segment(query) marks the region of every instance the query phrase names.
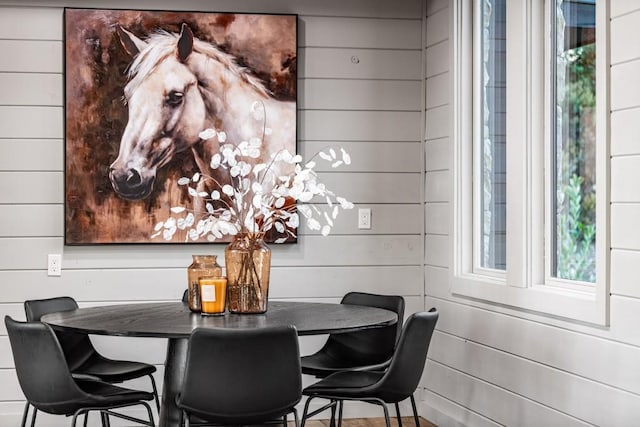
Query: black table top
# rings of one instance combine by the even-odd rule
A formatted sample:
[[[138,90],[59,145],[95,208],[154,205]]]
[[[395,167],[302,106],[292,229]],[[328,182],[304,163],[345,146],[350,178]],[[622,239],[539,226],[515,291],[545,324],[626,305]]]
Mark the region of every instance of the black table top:
[[[82,308],[72,311],[44,315],[42,321],[57,329],[76,330],[92,334],[126,336],[177,338],[188,338],[193,329],[200,327],[219,328],[255,328],[280,325],[295,325],[299,335],[310,335],[353,331],[373,327],[394,324],[397,320],[397,315],[390,311],[377,308],[352,305],[321,303],[269,301],[267,313],[261,314],[233,314],[227,313],[223,316],[205,316],[190,312],[188,306],[180,302],[128,304]]]

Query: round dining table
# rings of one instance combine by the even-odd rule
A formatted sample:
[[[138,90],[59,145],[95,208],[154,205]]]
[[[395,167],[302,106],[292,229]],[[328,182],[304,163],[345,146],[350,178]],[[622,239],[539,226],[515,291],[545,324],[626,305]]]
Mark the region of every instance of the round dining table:
[[[155,337],[168,339],[161,407],[158,426],[179,426],[180,412],[176,405],[175,399],[182,385],[188,345],[188,339],[192,331],[197,328],[227,328],[231,329],[258,328],[282,325],[294,325],[299,336],[349,332],[394,324],[399,320],[394,312],[378,308],[343,304],[282,301],[269,301],[267,313],[261,314],[238,314],[226,313],[220,316],[205,316],[190,311],[187,305],[181,302],[147,303],[137,303],[81,308],[71,311],[48,314],[42,317],[42,321],[57,329],[71,330],[91,334],[134,337]]]

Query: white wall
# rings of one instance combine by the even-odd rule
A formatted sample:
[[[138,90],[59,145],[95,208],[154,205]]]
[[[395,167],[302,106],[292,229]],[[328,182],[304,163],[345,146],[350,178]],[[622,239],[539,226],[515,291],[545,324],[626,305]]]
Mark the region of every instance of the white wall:
[[[419,0],[362,0],[196,1],[155,0],[134,2],[137,8],[215,11],[299,13],[299,151],[307,155],[330,143],[343,146],[352,154],[353,164],[340,172],[326,172],[322,177],[360,207],[372,207],[373,229],[357,230],[356,211],[346,212],[327,239],[302,229],[298,244],[273,247],[272,298],[337,302],[347,290],[400,294],[406,298],[409,313],[423,308],[424,177],[422,135],[423,105],[423,2]],[[186,271],[192,253],[206,251],[222,256],[224,245],[198,246],[181,245],[64,247],[63,240],[64,183],[62,6],[87,6],[83,1],[0,1],[0,314],[24,320],[22,301],[61,295],[72,295],[83,306],[123,302],[179,300],[186,285]],[[0,327],[0,425],[18,425],[23,401],[3,323]],[[157,380],[161,387],[165,342],[155,339],[97,337],[96,344],[107,355],[151,362],[158,366]],[[45,270],[49,253],[63,254],[62,277],[48,277]],[[91,1],[91,7],[128,8],[134,3],[120,0]],[[310,338],[303,342],[303,353],[315,348],[321,340]],[[57,426],[69,420],[42,417]],[[381,416],[375,407],[366,406],[369,416]],[[146,388],[145,380],[130,384]],[[350,61],[355,54],[361,61],[356,65]]]
[[[640,190],[640,86],[640,2],[629,0],[611,0],[610,41],[611,84],[611,213],[610,326],[602,328],[528,315],[502,307],[488,305],[452,296],[449,287],[449,218],[447,214],[452,185],[450,181],[450,130],[452,90],[449,81],[450,58],[453,53],[450,42],[451,2],[446,0],[427,0],[426,99],[426,233],[425,242],[426,306],[436,305],[441,314],[430,352],[425,378],[427,388],[423,415],[442,425],[495,426],[571,426],[575,425],[640,426],[640,287],[637,279],[640,275]]]

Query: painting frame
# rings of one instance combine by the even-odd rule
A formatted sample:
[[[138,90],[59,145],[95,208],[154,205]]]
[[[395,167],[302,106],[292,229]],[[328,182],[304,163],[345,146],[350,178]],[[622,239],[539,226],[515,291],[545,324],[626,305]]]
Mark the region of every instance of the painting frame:
[[[201,172],[212,149],[186,129],[195,122],[202,128],[226,129],[232,121],[227,112],[236,111],[235,106],[221,109],[216,99],[238,99],[229,75],[241,73],[246,82],[263,88],[274,108],[282,108],[290,119],[272,122],[272,129],[287,129],[278,143],[262,134],[265,149],[284,149],[297,153],[297,64],[298,16],[293,14],[107,9],[66,7],[64,11],[64,111],[65,136],[64,245],[212,243],[205,239],[194,241],[179,232],[170,240],[153,237],[154,225],[168,217],[172,207],[193,202],[184,188],[178,188],[178,180]],[[145,66],[136,63],[150,55],[143,49],[164,34],[179,40],[174,50],[179,57],[183,31],[191,31],[194,42],[192,55],[179,58],[187,69],[193,72],[198,91],[180,92],[179,98],[169,89],[138,96],[132,88],[140,70]],[[196,47],[207,43],[220,53],[219,61],[229,67],[218,74],[201,75],[195,59]],[[139,109],[136,104],[141,98],[150,104],[157,98],[162,100],[157,108]],[[158,116],[158,130],[136,140],[129,135],[143,134]],[[140,111],[153,111],[139,121],[138,129],[131,130]],[[179,102],[183,113],[172,116],[164,111],[168,108],[176,109]],[[158,61],[145,72],[159,73],[162,67]],[[193,103],[204,108],[188,107],[189,93],[196,93]],[[161,151],[151,151],[145,156],[141,147],[162,147]],[[171,72],[163,80],[175,81],[181,72]],[[158,158],[162,159],[155,168],[148,166]],[[231,240],[227,237],[213,242],[226,243]],[[132,140],[141,144],[129,150]],[[266,235],[267,243],[278,236]],[[289,238],[286,242],[296,242],[297,238]],[[163,122],[166,115],[172,118]]]

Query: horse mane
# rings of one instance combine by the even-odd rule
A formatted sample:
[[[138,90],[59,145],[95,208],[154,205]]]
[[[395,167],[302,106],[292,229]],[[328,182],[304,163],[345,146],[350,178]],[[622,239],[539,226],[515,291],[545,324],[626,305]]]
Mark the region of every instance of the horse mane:
[[[179,35],[162,30],[158,30],[150,35],[147,39],[148,46],[138,54],[128,68],[127,74],[129,81],[125,88],[125,93],[130,96],[156,67],[161,62],[170,56],[175,55],[175,51]],[[246,67],[239,66],[233,56],[220,50],[215,46],[210,43],[194,38],[193,50],[217,61],[227,68],[228,70],[250,85],[263,96],[269,97],[270,93],[259,79],[252,75]]]

